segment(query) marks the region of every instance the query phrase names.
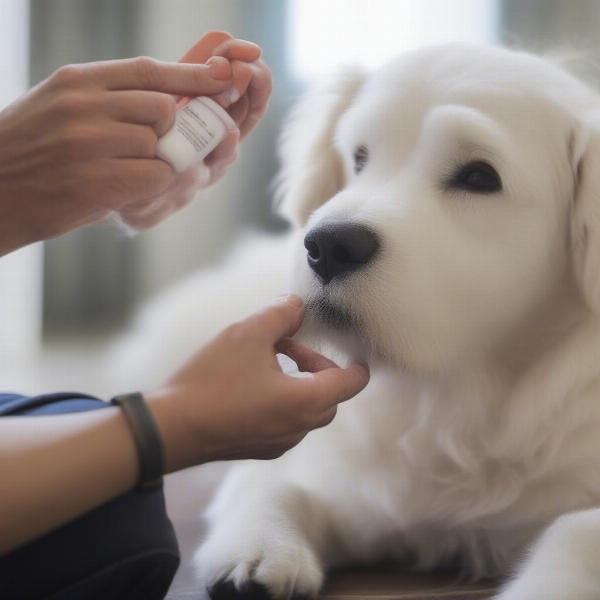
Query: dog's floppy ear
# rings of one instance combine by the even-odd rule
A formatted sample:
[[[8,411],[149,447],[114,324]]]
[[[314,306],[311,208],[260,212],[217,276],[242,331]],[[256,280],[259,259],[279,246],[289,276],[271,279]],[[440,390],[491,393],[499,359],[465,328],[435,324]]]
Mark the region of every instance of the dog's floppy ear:
[[[571,224],[571,239],[573,254],[575,275],[586,302],[595,313],[600,314],[600,112],[595,112],[592,116],[573,137],[572,158],[575,170],[576,184]]]
[[[281,167],[275,182],[275,201],[278,212],[293,223],[304,224],[312,212],[337,192],[343,185],[343,172],[341,160],[334,147],[334,133],[339,118],[349,106],[365,77],[364,71],[357,67],[347,67],[335,75],[327,78],[304,96],[292,110],[279,139],[279,154]]]

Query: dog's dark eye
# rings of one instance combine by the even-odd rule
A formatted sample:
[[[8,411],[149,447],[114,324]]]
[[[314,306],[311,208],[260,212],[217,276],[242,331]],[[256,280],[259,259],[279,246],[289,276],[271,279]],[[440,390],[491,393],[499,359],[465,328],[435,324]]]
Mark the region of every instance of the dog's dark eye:
[[[482,161],[474,161],[461,167],[452,175],[447,184],[449,189],[459,189],[474,193],[487,194],[498,192],[502,190],[502,183],[499,175],[495,169],[487,163]]]
[[[356,148],[354,155],[354,171],[357,175],[366,165],[368,161],[369,156],[367,147],[365,145],[361,145]]]

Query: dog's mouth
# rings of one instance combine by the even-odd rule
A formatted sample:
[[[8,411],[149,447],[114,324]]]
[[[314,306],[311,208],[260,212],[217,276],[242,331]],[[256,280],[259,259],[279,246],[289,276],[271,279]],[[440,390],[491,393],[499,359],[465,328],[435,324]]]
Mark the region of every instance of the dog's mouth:
[[[312,343],[316,343],[318,348],[322,345],[325,351],[332,350],[338,353],[336,361],[349,359],[353,362],[360,361],[368,361],[372,354],[372,345],[369,340],[364,323],[356,313],[347,308],[342,306],[324,295],[319,295],[306,301],[307,312],[310,318],[305,321],[306,325],[304,333]]]
[[[307,304],[307,309],[312,312],[319,321],[339,331],[348,332],[357,332],[360,328],[360,323],[357,317],[349,311],[336,304],[325,297],[312,298]]]

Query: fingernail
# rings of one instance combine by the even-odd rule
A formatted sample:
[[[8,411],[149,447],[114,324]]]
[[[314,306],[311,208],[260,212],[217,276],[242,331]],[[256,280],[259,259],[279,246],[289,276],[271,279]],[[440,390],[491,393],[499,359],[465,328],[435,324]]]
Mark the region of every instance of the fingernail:
[[[275,298],[274,303],[285,303],[290,304],[299,308],[303,306],[303,301],[297,295],[291,294],[284,294]]]
[[[237,39],[236,41],[247,48],[259,51],[260,54],[262,51],[261,47],[257,44],[251,41],[243,39]]]
[[[253,49],[259,51],[259,57],[261,53],[262,55],[262,50],[260,46],[253,42],[246,40],[242,40],[247,46],[252,48]]]
[[[207,187],[210,182],[211,173],[209,168],[202,162],[197,169],[196,178],[196,182],[200,189],[201,188]]]
[[[240,94],[238,90],[234,87],[233,87],[223,93],[226,96],[227,100],[230,104],[233,104],[239,100],[240,96]]]
[[[206,64],[209,68],[209,73],[213,79],[222,80],[230,78],[230,73],[225,69],[225,65],[228,64],[228,60],[222,57],[214,56],[206,60]]]

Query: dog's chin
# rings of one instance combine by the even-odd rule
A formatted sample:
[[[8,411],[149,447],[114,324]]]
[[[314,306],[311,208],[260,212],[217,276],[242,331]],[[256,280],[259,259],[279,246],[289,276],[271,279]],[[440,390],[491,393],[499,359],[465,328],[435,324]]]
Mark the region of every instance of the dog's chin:
[[[345,309],[323,296],[318,297],[310,300],[307,305],[307,309],[312,313],[317,320],[325,326],[332,329],[338,333],[359,332],[359,325],[357,317],[349,310]]]
[[[333,350],[336,355],[333,359],[351,362],[370,362],[371,351],[363,322],[356,313],[338,304],[323,296],[320,295],[306,300],[306,318],[303,327],[303,336],[319,347]]]

